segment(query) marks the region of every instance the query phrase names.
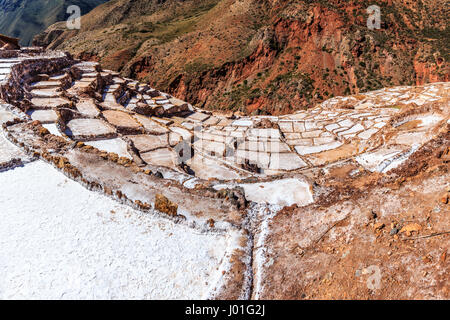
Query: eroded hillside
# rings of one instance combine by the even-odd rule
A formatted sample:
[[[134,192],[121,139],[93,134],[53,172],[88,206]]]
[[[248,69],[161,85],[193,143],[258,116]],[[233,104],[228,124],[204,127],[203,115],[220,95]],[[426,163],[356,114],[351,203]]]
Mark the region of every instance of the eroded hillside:
[[[347,95],[397,85],[411,85],[448,80],[449,69],[448,58],[448,20],[446,16],[446,1],[378,1],[381,11],[381,30],[367,29],[367,2],[358,0],[346,1],[262,1],[258,0],[144,1],[117,0],[106,3],[83,17],[81,31],[69,31],[62,29],[60,24],[53,25],[36,39],[36,43],[70,51],[79,57],[100,61],[107,67],[119,71],[124,75],[148,81],[153,85],[207,109],[241,111],[248,114],[280,114],[307,107],[337,95]]]

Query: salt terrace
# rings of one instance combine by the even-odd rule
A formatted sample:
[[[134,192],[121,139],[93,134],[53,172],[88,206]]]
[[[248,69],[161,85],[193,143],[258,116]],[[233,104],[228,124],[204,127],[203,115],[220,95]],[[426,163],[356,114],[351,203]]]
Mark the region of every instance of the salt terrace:
[[[182,227],[164,226],[165,230],[154,234],[183,233],[173,242],[167,241],[168,252],[173,255],[188,250],[182,239],[192,233],[192,244],[204,253],[209,251],[215,267],[206,266],[203,275],[192,274],[193,281],[210,281],[201,291],[201,296],[187,292],[181,297],[251,298],[258,295],[249,288],[257,285],[263,252],[252,242],[258,240],[264,245],[263,229],[272,213],[289,205],[306,206],[319,200],[323,191],[314,187],[314,179],[340,163],[351,161],[355,168],[349,175],[357,175],[365,171],[383,173],[401,165],[417,150],[449,126],[449,83],[437,83],[416,87],[394,87],[347,97],[332,98],[313,108],[282,116],[254,116],[250,117],[228,116],[200,109],[146,84],[122,77],[116,72],[102,69],[99,63],[76,61],[61,52],[46,52],[30,49],[4,51],[0,63],[0,96],[3,100],[0,110],[0,117],[3,127],[0,137],[0,170],[10,170],[0,174],[0,184],[12,182],[11,172],[19,170],[40,182],[48,170],[57,170],[86,188],[128,206],[135,220],[144,212],[163,224],[171,220]],[[167,286],[181,285],[168,274],[161,273],[162,280],[167,280]],[[204,237],[210,245],[216,241],[219,246],[215,252],[207,246],[202,247],[200,237]],[[160,292],[165,298],[178,297],[175,289]],[[44,215],[42,223],[51,224],[52,218]],[[106,207],[120,209],[105,199]],[[55,176],[54,183],[61,183],[64,178]],[[147,240],[141,235],[131,243]],[[161,297],[145,293],[137,297]],[[75,223],[76,217],[70,215],[68,223]],[[168,260],[168,268],[173,267],[173,257]],[[135,281],[156,281],[150,278]],[[26,164],[34,160],[41,164]],[[112,293],[99,297],[114,297]]]

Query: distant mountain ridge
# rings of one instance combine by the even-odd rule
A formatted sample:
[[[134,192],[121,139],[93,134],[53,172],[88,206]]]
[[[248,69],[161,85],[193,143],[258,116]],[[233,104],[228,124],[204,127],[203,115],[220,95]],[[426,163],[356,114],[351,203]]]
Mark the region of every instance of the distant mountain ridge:
[[[80,7],[82,14],[86,14],[94,8],[108,0],[0,0],[0,33],[10,36],[20,38],[21,45],[29,45],[35,35],[41,32],[50,25],[58,21],[64,20],[69,16],[66,12],[69,5],[76,5]]]

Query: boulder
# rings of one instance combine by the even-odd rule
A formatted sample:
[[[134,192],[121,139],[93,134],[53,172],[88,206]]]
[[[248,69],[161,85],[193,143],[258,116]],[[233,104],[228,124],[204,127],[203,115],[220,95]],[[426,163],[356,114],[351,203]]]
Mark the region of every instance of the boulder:
[[[159,194],[156,194],[155,199],[155,209],[163,213],[165,213],[173,217],[177,216],[178,207],[179,206],[168,199],[168,198],[163,195]]]
[[[149,105],[141,102],[138,102],[136,105],[131,108],[130,107],[130,111],[137,112],[135,113],[141,114],[146,116],[150,116],[154,115],[155,112],[152,106]]]
[[[0,50],[20,50],[19,39],[10,37],[0,34]]]

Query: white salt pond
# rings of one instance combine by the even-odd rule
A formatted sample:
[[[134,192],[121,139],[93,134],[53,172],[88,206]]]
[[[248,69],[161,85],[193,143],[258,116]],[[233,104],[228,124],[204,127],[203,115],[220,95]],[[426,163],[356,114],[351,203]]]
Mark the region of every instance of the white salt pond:
[[[115,139],[110,139],[84,142],[87,146],[88,145],[95,147],[99,150],[104,151],[111,153],[116,153],[118,156],[123,157],[130,159],[132,159],[131,155],[129,154],[127,150],[127,146],[126,142],[119,138],[113,138]]]
[[[305,206],[314,202],[312,191],[308,183],[299,179],[293,178],[282,179],[269,182],[265,182],[248,184],[239,184],[244,190],[246,199],[261,204],[267,204],[280,206],[282,207],[296,204],[300,206]],[[215,190],[219,190],[234,187],[231,185],[227,185],[223,184],[214,186]]]
[[[356,161],[368,170],[372,172],[380,172],[385,173],[392,169],[399,167],[402,164],[421,146],[417,144],[413,144],[411,148],[405,151],[404,148],[384,148],[377,150],[373,152],[368,152],[360,155],[355,158]]]
[[[55,123],[51,123],[49,124],[43,124],[42,126],[48,130],[51,134],[58,136],[63,137],[59,130],[58,129],[56,124]]]
[[[2,130],[0,128],[0,164],[3,163],[10,161],[13,159],[17,158],[17,159],[21,158],[21,159],[26,157],[25,153],[19,148],[6,139]],[[0,201],[0,213],[2,208]]]
[[[139,212],[97,193],[89,191],[44,162],[37,161],[21,167],[0,173],[0,299],[201,299],[207,297],[210,290],[217,282],[221,275],[220,265],[233,240],[230,236],[213,234],[201,234],[187,227],[156,216]]]
[[[295,204],[302,206],[308,205],[313,202],[313,196],[309,184],[298,179],[282,179],[271,182],[249,184],[240,184],[244,189],[246,197],[249,200],[258,203],[264,203],[282,206],[289,206]]]

